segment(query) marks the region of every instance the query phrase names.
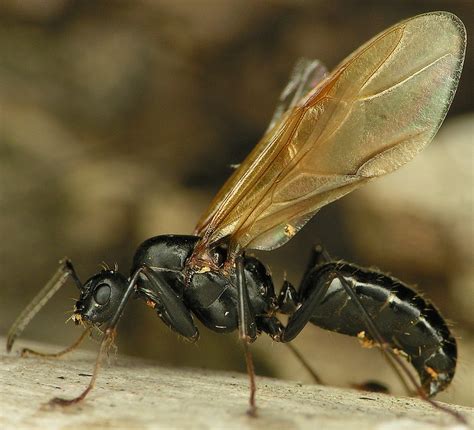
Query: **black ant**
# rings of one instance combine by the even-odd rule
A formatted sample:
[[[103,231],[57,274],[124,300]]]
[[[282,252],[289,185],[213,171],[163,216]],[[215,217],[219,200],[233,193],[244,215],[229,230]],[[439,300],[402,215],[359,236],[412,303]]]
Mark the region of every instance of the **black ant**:
[[[223,333],[237,330],[244,348],[250,383],[250,413],[255,415],[255,376],[249,344],[264,332],[275,341],[287,343],[293,340],[309,322],[329,330],[357,337],[364,343],[380,347],[401,377],[405,376],[420,396],[439,408],[455,414],[428,399],[448,386],[454,375],[457,356],[456,342],[438,311],[404,283],[379,272],[332,260],[322,248],[316,247],[298,290],[287,281],[277,297],[270,274],[258,259],[245,255],[247,249],[272,250],[284,244],[294,236],[319,209],[373,179],[391,172],[409,161],[430,142],[443,121],[456,90],[464,57],[466,38],[464,26],[456,16],[446,12],[434,12],[411,18],[388,29],[368,42],[328,74],[318,61],[303,61],[299,63],[281,97],[281,102],[263,138],[225,184],[199,222],[193,236],[168,235],[151,238],[140,245],[135,255],[129,277],[107,267],[82,284],[69,260],[65,260],[53,278],[20,316],[9,332],[7,347],[9,351],[15,339],[44,304],[70,277],[81,291],[72,317],[76,323],[105,329],[92,379],[82,394],[71,400],[53,399],[53,403],[67,405],[82,401],[94,385],[103,355],[114,341],[117,324],[129,299],[138,296],[155,310],[164,323],[189,341],[197,341],[199,334],[194,322],[194,316],[211,330]],[[407,358],[420,377],[421,385],[417,383],[400,357]],[[277,317],[278,313],[290,316],[285,327]]]

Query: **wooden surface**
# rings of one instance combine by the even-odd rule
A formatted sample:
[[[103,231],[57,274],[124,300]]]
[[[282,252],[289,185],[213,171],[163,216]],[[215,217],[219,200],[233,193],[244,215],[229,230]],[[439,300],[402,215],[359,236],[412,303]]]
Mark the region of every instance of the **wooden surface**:
[[[402,430],[415,429],[426,430],[446,428],[468,428],[459,424],[449,415],[435,410],[422,400],[332,388],[257,377],[258,418],[252,418],[246,415],[248,396],[248,383],[246,375],[199,370],[161,367],[151,362],[120,356],[102,369],[96,387],[82,404],[67,408],[52,408],[43,406],[53,396],[71,397],[77,395],[87,386],[95,355],[88,352],[78,352],[58,361],[34,357],[22,358],[15,352],[7,355],[3,350],[0,357],[0,428],[4,430],[13,429],[144,429],[316,429],[352,429]],[[462,413],[473,425],[474,412],[471,408],[449,405]]]

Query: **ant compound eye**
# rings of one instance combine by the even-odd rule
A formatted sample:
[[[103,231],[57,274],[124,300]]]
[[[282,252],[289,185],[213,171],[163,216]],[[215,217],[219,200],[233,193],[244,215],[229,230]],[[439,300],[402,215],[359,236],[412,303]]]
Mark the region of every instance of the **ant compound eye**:
[[[100,284],[96,289],[96,290],[94,294],[94,299],[96,303],[100,305],[104,305],[109,301],[111,294],[111,289],[109,285],[105,284]]]

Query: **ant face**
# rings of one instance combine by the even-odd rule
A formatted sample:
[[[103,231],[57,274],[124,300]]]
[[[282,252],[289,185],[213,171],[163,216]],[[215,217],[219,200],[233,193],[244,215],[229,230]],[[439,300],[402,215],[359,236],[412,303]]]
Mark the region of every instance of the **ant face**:
[[[90,278],[84,285],[79,299],[76,303],[73,319],[77,325],[82,322],[100,325],[110,320],[114,315],[120,303],[127,286],[127,280],[121,273],[111,270],[105,270]]]

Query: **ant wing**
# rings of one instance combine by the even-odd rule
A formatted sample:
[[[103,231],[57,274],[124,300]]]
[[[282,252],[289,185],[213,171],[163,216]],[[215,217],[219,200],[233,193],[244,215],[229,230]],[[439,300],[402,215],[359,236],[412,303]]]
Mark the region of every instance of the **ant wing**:
[[[301,99],[306,94],[326,77],[328,70],[319,60],[311,60],[304,58],[300,58],[296,63],[291,73],[289,81],[280,94],[278,104],[267,128],[266,132],[269,132],[281,118],[286,111],[296,106]]]
[[[394,171],[409,161],[432,140],[447,113],[455,92],[462,68],[466,42],[465,28],[457,17],[447,12],[434,12],[417,16],[397,24],[378,35],[354,52],[292,108],[283,114],[280,120],[262,139],[224,185],[196,227],[196,233],[202,237],[202,246],[208,246],[230,235],[230,248],[274,249],[286,243],[320,208],[341,197],[372,179]]]
[[[311,60],[304,58],[300,58],[296,63],[293,68],[288,82],[280,94],[277,106],[270,121],[265,133],[268,133],[280,120],[285,112],[296,106],[303,96],[323,80],[328,73],[327,68],[318,60]],[[241,165],[239,164],[233,164],[229,167],[236,169]]]

